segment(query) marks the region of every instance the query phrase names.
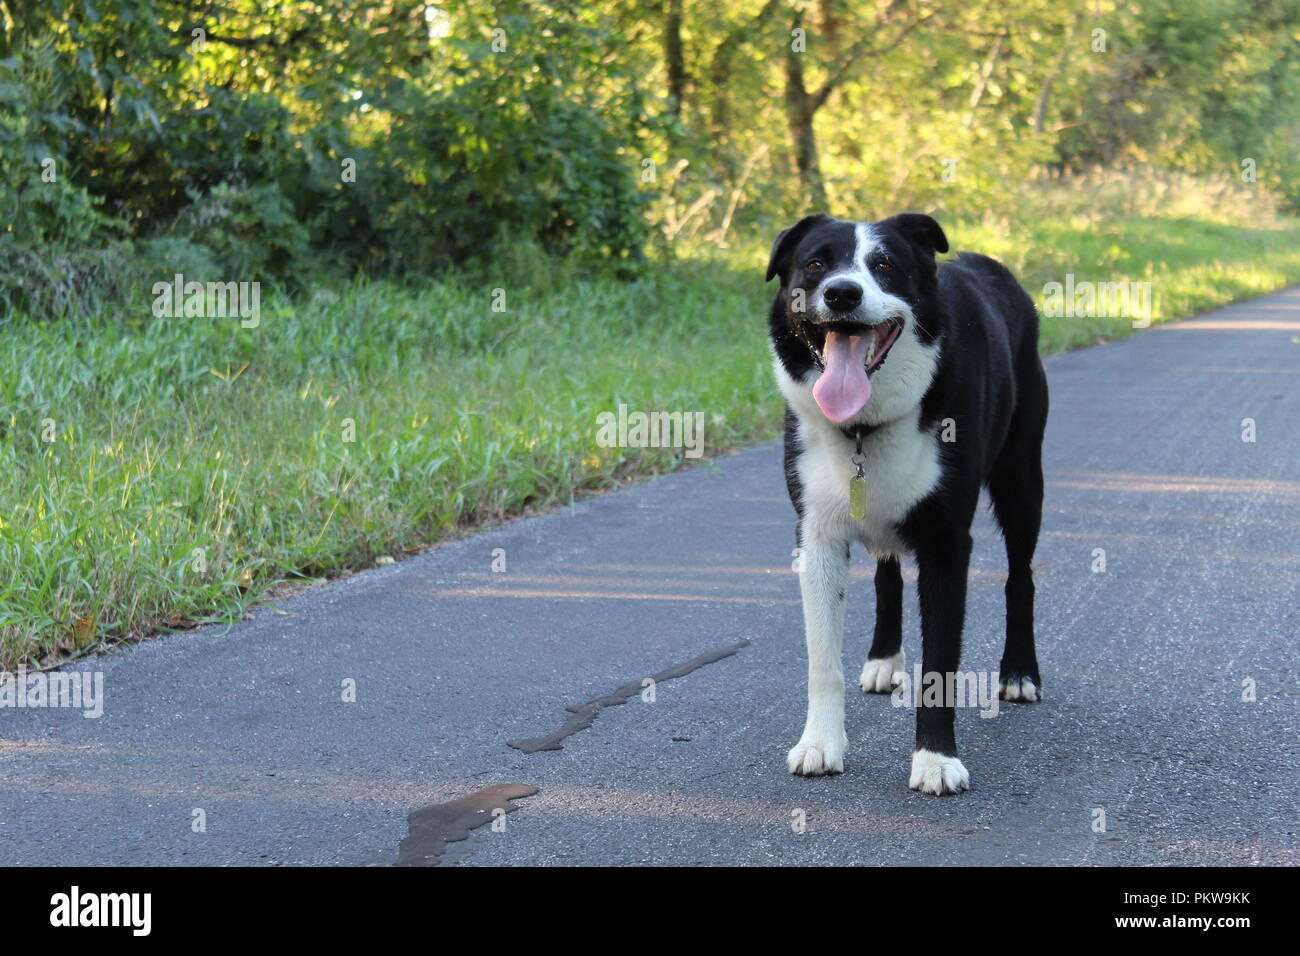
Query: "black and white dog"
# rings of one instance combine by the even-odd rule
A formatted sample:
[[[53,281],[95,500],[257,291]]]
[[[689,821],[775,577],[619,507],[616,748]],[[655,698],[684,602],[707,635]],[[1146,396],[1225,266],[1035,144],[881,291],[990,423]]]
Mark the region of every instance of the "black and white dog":
[[[937,266],[935,254],[949,251],[944,231],[929,215],[903,214],[875,223],[856,223],[815,214],[777,236],[766,275],[782,284],[770,311],[770,339],[777,379],[785,399],[785,466],[787,486],[798,517],[796,532],[808,658],[808,711],[802,737],[787,756],[791,773],[810,775],[841,772],[846,746],[842,649],[850,542],[860,541],[877,557],[875,636],[859,681],[863,692],[886,693],[903,678],[901,554],[916,555],[923,641],[922,680],[939,674],[949,690],[958,669],[972,541],[969,528],[984,484],[1007,543],[1006,644],[998,674],[1001,700],[1038,701],[1042,686],[1034,646],[1032,561],[1039,531],[1043,490],[1040,450],[1048,411],[1047,382],[1037,351],[1038,315],[1030,299],[1007,269],[990,258],[968,252]],[[910,787],[939,796],[967,789],[970,775],[957,756],[952,696],[928,696],[931,706],[919,706]],[[866,506],[849,501],[865,482]]]

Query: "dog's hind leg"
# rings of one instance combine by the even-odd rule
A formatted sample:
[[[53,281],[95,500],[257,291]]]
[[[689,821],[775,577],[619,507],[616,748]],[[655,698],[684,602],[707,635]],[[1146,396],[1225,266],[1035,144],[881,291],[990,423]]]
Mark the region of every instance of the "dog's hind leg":
[[[995,515],[1003,531],[1008,561],[1008,577],[1005,589],[1006,605],[1006,640],[999,672],[999,698],[1010,701],[1031,702],[1041,700],[1043,687],[1036,656],[1034,634],[1034,611],[1035,589],[1031,565],[1040,529],[1043,494],[1041,450],[1043,424],[1041,420],[1029,424],[1001,454],[990,477],[988,485]],[[1040,415],[1046,418],[1045,402]]]
[[[901,678],[904,667],[904,654],[902,648],[903,585],[900,566],[897,556],[889,555],[878,558],[875,576],[876,610],[873,642],[860,676],[860,688],[865,693],[890,693]]]

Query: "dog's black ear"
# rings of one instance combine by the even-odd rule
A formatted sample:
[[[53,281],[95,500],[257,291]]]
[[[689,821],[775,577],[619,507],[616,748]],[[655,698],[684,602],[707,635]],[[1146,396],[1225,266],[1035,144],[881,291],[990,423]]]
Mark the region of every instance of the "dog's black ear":
[[[765,283],[777,275],[784,277],[789,267],[794,249],[810,228],[820,222],[832,218],[828,215],[819,213],[805,217],[793,226],[781,232],[774,242],[765,278]]]
[[[899,231],[913,242],[925,249],[932,255],[936,253],[946,253],[949,249],[947,238],[937,221],[928,215],[912,213],[905,213],[893,217],[893,222]]]

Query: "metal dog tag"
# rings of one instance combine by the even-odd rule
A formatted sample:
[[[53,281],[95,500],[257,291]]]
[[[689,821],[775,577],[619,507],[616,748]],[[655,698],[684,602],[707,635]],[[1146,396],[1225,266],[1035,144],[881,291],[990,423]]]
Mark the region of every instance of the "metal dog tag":
[[[865,518],[867,497],[867,484],[860,466],[858,474],[850,479],[849,488],[849,505],[850,517],[854,520],[861,520]]]

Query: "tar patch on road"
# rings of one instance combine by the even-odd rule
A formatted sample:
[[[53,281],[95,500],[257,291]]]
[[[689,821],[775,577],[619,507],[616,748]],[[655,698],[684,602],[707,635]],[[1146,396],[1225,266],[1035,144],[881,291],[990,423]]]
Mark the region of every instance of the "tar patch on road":
[[[448,843],[467,839],[471,830],[491,823],[497,816],[493,811],[508,813],[520,809],[509,801],[532,796],[539,792],[537,787],[518,784],[498,784],[461,798],[442,803],[425,806],[408,815],[409,834],[400,844],[397,866],[433,866],[437,865]]]
[[[622,705],[642,691],[643,679],[639,679],[620,687],[612,693],[566,709],[571,715],[559,730],[544,737],[507,741],[508,746],[528,754],[540,751],[560,750],[564,739],[590,727],[601,710],[607,707]],[[704,654],[650,676],[655,683],[659,683],[684,676],[706,665],[736,654],[740,649],[750,645],[750,640],[742,640],[736,643]]]

